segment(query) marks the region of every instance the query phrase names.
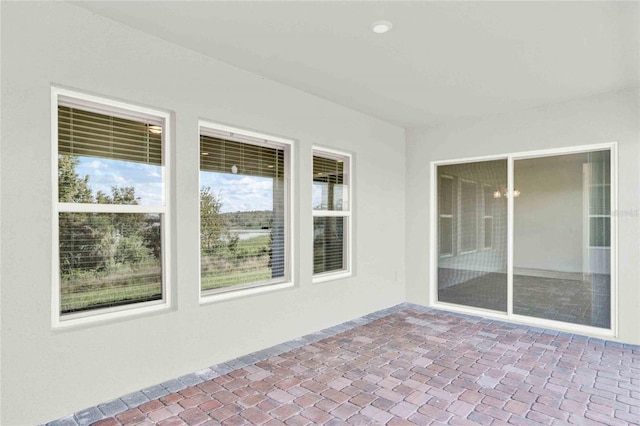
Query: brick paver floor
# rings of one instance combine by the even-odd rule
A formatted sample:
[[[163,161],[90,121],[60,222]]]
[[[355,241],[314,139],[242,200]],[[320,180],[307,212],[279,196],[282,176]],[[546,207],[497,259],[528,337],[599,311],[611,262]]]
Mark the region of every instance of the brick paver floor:
[[[516,424],[640,425],[640,348],[572,335],[433,310],[408,308],[335,335],[227,373],[120,413],[114,417],[98,421],[97,425],[231,425],[384,424],[389,425],[470,424],[493,425]]]

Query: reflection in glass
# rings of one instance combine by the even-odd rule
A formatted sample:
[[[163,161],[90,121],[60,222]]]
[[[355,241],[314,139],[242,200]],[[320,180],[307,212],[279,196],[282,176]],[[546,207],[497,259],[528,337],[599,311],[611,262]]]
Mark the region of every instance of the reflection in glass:
[[[518,160],[514,161],[514,173],[515,185],[522,193],[514,201],[514,313],[534,317],[604,328],[610,328],[610,244],[611,240],[610,151],[600,151]]]
[[[506,187],[507,181],[507,160],[498,160],[472,163],[437,166],[438,184],[438,237],[439,245],[438,268],[438,301],[504,312],[507,310],[507,205],[505,197],[494,198],[494,192]]]
[[[313,159],[313,176],[312,205],[314,210],[322,210],[339,211],[348,210],[348,189],[345,184],[347,180],[346,171],[344,167],[344,162],[336,159],[314,156]]]
[[[345,230],[344,228],[347,218],[343,217],[326,217],[316,216],[314,219],[314,274],[339,271],[346,269],[345,260]]]
[[[220,292],[281,282],[285,277],[286,258],[285,217],[286,202],[285,191],[285,152],[283,148],[258,145],[222,139],[212,136],[200,135],[200,262],[201,286],[202,292]]]

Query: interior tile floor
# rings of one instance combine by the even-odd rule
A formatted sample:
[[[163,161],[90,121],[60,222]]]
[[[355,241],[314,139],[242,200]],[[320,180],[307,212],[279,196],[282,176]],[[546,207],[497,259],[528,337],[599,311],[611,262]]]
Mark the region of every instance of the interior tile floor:
[[[640,347],[622,344],[403,304],[399,306],[214,367],[203,373],[184,377],[50,423],[54,425],[94,424],[99,425],[328,425],[346,424],[361,425],[421,425],[440,424],[523,425],[527,424],[640,425]]]
[[[588,281],[520,275],[514,275],[513,281],[514,295],[514,313],[521,315],[610,329],[610,281],[607,275],[594,275]],[[438,296],[440,301],[461,305],[481,308],[503,312],[507,311],[507,275],[499,273],[485,273],[479,276],[475,276],[451,286],[439,289]]]

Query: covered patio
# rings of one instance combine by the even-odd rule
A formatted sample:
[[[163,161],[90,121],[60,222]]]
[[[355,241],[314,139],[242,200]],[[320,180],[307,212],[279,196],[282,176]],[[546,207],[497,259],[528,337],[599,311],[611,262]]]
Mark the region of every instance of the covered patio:
[[[158,425],[230,425],[385,424],[389,425],[472,424],[492,425],[509,424],[596,424],[617,425],[640,424],[640,347],[442,311],[405,303],[190,375],[117,399],[52,422],[48,425]]]

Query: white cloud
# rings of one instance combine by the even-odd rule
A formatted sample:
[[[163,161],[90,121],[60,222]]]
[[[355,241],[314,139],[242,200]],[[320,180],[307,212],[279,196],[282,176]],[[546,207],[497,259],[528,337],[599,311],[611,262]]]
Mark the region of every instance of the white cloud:
[[[89,185],[95,195],[99,190],[107,194],[111,194],[111,188],[115,186],[134,186],[136,197],[139,197],[141,204],[160,205],[163,197],[162,176],[161,166],[152,165],[108,159],[97,159],[86,157],[80,157],[80,161],[77,167],[77,173],[81,176],[89,175]]]
[[[97,170],[97,169],[106,168],[107,166],[106,164],[98,160],[93,160],[95,161],[91,161],[87,166],[92,169]]]
[[[236,175],[205,172],[201,172],[201,186],[209,186],[215,194],[218,194],[222,203],[221,212],[247,211],[268,210],[273,210],[273,184],[272,179],[252,176]]]

